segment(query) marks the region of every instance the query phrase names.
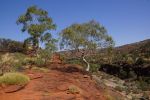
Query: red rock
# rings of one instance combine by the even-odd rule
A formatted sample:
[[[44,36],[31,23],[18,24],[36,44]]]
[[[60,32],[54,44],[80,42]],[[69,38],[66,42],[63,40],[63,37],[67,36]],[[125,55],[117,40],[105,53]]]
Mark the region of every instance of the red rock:
[[[64,92],[58,92],[60,93],[55,93],[50,96],[49,100],[73,100],[71,99],[75,100],[76,96],[75,98],[75,95],[71,94],[68,94]]]
[[[57,89],[63,91],[67,90],[69,85],[67,84],[63,84],[58,86],[57,85]]]
[[[41,78],[44,77],[40,74],[28,74],[28,75],[30,78],[30,80]]]
[[[6,93],[11,93],[16,92],[24,88],[26,86],[24,85],[12,85],[7,87],[4,89],[5,94]]]

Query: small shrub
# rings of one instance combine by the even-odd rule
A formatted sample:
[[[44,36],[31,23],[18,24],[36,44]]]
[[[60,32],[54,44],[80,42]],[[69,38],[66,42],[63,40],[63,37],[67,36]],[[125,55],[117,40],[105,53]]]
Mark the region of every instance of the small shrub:
[[[67,59],[65,55],[66,54],[60,54],[60,57],[61,61],[65,62],[65,64]]]
[[[72,64],[74,64],[83,65],[82,61],[79,59],[71,59],[67,60],[67,63]]]
[[[100,65],[98,64],[90,64],[91,68],[90,66],[90,72],[93,72],[91,73],[96,72],[97,72],[100,67]]]
[[[13,85],[23,85],[28,83],[30,79],[29,78],[29,77],[23,74],[19,73],[5,73],[4,75],[0,77],[0,84]]]
[[[80,92],[78,88],[76,86],[72,85],[70,87],[69,85],[68,92],[74,94],[75,94]]]
[[[14,62],[14,60],[12,56],[11,57],[9,53],[5,53],[7,54],[2,55],[0,59],[0,66],[1,74],[5,74],[3,73],[10,72],[11,71],[12,65]]]
[[[1,68],[0,69],[2,73],[3,74],[7,72],[16,71],[20,71],[20,69],[23,69],[23,65],[26,65],[27,63],[28,62],[24,59],[27,57],[23,54],[19,53],[7,53],[3,55],[2,55],[0,60],[0,64]]]
[[[34,61],[34,64],[39,67],[47,66],[46,65],[44,59],[40,58],[36,58]]]

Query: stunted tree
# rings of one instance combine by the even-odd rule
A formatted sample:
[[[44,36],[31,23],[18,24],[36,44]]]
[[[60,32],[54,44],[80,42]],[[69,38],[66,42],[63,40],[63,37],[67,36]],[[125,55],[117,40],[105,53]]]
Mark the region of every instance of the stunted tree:
[[[114,43],[111,36],[108,35],[106,29],[101,25],[97,22],[93,20],[86,23],[80,24],[73,24],[70,26],[66,28],[60,32],[61,39],[60,44],[61,49],[65,48],[66,49],[70,49],[74,50],[78,52],[80,52],[82,59],[87,65],[86,71],[89,71],[90,69],[90,65],[88,61],[87,61],[85,57],[90,54],[96,51],[96,49],[104,48],[115,45],[114,44]]]
[[[22,24],[23,26],[21,30],[23,31],[21,32],[26,32],[31,36],[25,40],[24,43],[25,46],[29,44],[30,44],[36,55],[38,48],[39,50],[39,46],[40,42],[47,42],[45,43],[49,42],[49,44],[51,39],[51,35],[50,31],[55,29],[56,27],[56,26],[53,22],[51,18],[48,16],[48,12],[35,6],[32,6],[26,9],[28,10],[18,18],[17,23],[18,24]]]

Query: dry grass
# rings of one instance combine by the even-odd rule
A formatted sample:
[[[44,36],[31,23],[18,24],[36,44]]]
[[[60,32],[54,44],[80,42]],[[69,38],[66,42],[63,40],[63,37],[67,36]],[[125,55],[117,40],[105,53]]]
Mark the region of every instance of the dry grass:
[[[0,84],[13,85],[23,85],[27,84],[30,80],[29,77],[23,74],[19,73],[5,73],[4,75],[0,77]]]

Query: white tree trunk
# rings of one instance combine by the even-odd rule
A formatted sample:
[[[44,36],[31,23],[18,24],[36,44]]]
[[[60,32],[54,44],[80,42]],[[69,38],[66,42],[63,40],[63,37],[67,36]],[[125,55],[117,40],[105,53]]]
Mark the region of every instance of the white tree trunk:
[[[83,56],[82,60],[83,58],[83,60],[87,65],[86,71],[89,71],[90,69],[90,65],[85,58],[85,56]]]

